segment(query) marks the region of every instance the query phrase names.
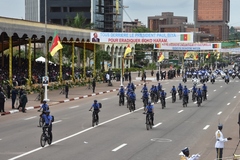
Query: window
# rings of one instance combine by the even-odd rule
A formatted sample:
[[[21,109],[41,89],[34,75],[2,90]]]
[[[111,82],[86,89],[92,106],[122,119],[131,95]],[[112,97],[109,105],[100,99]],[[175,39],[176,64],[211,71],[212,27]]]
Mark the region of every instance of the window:
[[[61,12],[61,7],[50,7],[50,12]]]

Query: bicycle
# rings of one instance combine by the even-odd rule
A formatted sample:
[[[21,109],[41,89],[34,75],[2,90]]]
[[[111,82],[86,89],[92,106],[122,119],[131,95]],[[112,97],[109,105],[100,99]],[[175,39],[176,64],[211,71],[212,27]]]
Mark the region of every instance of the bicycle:
[[[187,107],[187,97],[184,96],[183,99],[183,107]]]
[[[97,112],[96,114],[97,111],[88,110],[91,111],[92,111],[92,127],[94,127],[96,123],[97,126],[99,123],[99,118],[97,116]]]
[[[43,133],[41,134],[40,141],[41,146],[44,147],[46,145],[46,141],[50,146],[52,142],[52,133],[51,131],[50,136],[48,132],[49,128],[48,126],[43,126]]]
[[[203,101],[207,100],[206,95],[206,91],[202,91],[202,93]]]
[[[129,105],[129,109],[130,113],[132,111],[134,111],[134,107],[132,99],[131,101],[130,99],[129,103],[128,107]]]
[[[201,106],[201,102],[202,104],[201,99],[198,95],[197,99],[197,103],[198,107]]]
[[[124,107],[124,93],[123,95],[119,95],[119,106],[123,105]]]
[[[172,93],[172,103],[176,102],[176,92],[174,93]]]
[[[182,98],[182,90],[178,90],[179,98],[180,101]]]
[[[151,118],[152,114],[151,116],[152,113],[145,113],[144,111],[144,114],[146,114],[146,128],[147,130],[152,129],[153,124],[152,121],[152,116]]]
[[[65,94],[65,88],[63,87],[60,92],[59,94]]]
[[[164,97],[161,98],[162,109],[166,108],[166,102]]]

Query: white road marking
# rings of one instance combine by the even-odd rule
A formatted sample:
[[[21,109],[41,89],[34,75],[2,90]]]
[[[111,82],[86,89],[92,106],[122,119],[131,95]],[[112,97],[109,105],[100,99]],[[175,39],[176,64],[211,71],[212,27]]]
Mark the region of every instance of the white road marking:
[[[236,98],[236,96],[232,97],[235,98]]]
[[[28,120],[38,117],[36,116],[32,116],[34,117],[25,118],[24,120]]]
[[[2,140],[1,138],[0,140]]]
[[[70,109],[77,108],[81,106],[73,106],[71,107],[70,108]]]
[[[88,128],[84,130],[80,131],[76,133],[63,138],[56,141],[51,144],[56,144],[61,142],[63,141],[79,135],[88,131],[97,128],[95,127],[92,127]],[[9,160],[13,160],[18,159],[25,156],[38,151],[47,147],[49,147],[49,145],[44,146],[46,147],[40,147],[29,151],[14,157],[9,159]],[[130,112],[126,113],[117,117],[111,119],[101,123],[97,126],[100,126],[110,122],[126,116],[135,113],[133,112]],[[134,110],[137,111],[142,110],[143,108],[142,106],[141,108]]]
[[[240,94],[240,91],[239,92]]]
[[[219,115],[223,112],[220,111],[220,113],[219,111],[217,115]]]
[[[221,86],[220,86],[221,88],[223,87]]]
[[[120,149],[127,145],[126,143],[125,143],[121,145],[112,150],[114,152],[115,152]]]
[[[230,103],[226,104],[229,105],[230,105]]]
[[[215,89],[214,92],[216,91]]]
[[[161,122],[157,124],[152,127],[155,128],[163,123],[161,123]]]
[[[103,99],[101,100],[103,101],[108,99],[109,98],[105,98]]]
[[[51,123],[54,124],[61,122],[63,120],[59,120],[57,121]]]
[[[208,129],[210,125],[206,125],[203,129],[204,130]]]
[[[177,112],[179,113],[184,112],[182,111],[184,110],[180,110],[180,111]]]

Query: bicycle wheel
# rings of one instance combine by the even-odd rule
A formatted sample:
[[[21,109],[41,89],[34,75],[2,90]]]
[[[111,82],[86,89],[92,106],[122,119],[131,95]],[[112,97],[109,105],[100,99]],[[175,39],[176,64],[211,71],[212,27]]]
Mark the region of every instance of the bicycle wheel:
[[[148,131],[150,127],[149,128],[149,123],[147,119],[146,128]]]
[[[42,127],[44,123],[44,121],[42,117],[40,117],[39,120],[39,127]]]
[[[52,132],[49,136],[48,134],[48,138],[47,141],[50,146],[52,142],[52,137],[53,139],[52,134]]]
[[[43,132],[40,138],[40,141],[41,147],[44,147],[46,143],[46,138],[44,133]]]

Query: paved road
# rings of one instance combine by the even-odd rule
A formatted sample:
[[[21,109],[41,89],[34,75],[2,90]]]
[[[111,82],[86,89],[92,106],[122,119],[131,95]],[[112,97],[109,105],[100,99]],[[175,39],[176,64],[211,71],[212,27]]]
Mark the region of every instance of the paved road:
[[[167,100],[167,108],[162,110],[160,104],[155,104],[155,125],[153,130],[147,131],[145,127],[145,117],[142,113],[143,111],[140,92],[141,86],[137,87],[136,91],[137,95],[137,111],[130,113],[125,106],[118,106],[118,97],[115,92],[111,92],[92,97],[72,101],[51,106],[51,111],[55,117],[55,121],[53,127],[54,140],[52,146],[41,148],[39,141],[40,141],[41,129],[37,127],[38,117],[39,113],[34,110],[29,110],[27,114],[11,114],[7,116],[2,116],[0,123],[1,130],[0,135],[1,159],[37,160],[44,159],[58,160],[73,159],[85,159],[90,160],[94,159],[101,160],[140,160],[144,159],[155,160],[170,160],[179,159],[178,155],[181,149],[188,146],[191,153],[201,153],[201,159],[214,160],[216,155],[214,147],[215,139],[214,135],[219,122],[224,124],[223,131],[225,137],[233,137],[232,141],[226,142],[224,152],[224,157],[231,157],[235,149],[238,142],[238,128],[237,121],[239,110],[239,99],[240,93],[239,80],[235,79],[227,85],[220,78],[214,85],[208,83],[208,100],[204,102],[201,107],[197,107],[195,103],[190,102],[187,108],[183,108],[179,100],[172,105],[170,96]],[[98,99],[103,105],[100,115],[100,123],[98,127],[91,127],[91,112],[88,111],[94,99]],[[162,82],[163,86],[169,95],[170,88],[173,84],[177,86],[181,79],[175,79]],[[148,87],[157,82],[149,82]],[[187,82],[188,87],[192,86],[191,82]],[[240,153],[238,149],[236,153]]]

